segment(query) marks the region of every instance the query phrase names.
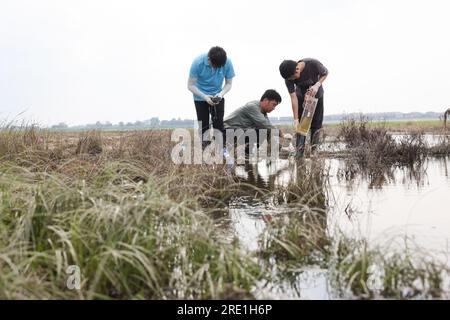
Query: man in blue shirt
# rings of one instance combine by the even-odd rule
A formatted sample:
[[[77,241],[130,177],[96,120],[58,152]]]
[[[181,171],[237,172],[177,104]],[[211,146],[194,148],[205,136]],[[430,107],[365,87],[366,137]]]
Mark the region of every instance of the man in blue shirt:
[[[224,49],[216,46],[211,48],[207,54],[203,54],[197,57],[191,65],[188,82],[188,89],[192,92],[196,109],[197,116],[197,120],[201,122],[202,140],[205,133],[209,128],[210,114],[212,119],[213,128],[219,130],[224,134],[224,127],[223,123],[225,99],[223,97],[232,88],[232,79],[235,75],[231,60],[227,58],[227,55]],[[203,147],[207,146],[207,141],[204,141]],[[223,86],[224,80],[226,84]]]

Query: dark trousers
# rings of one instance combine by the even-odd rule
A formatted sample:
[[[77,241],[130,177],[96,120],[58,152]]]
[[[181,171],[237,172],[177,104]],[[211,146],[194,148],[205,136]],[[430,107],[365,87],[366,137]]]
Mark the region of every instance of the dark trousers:
[[[214,106],[210,106],[206,101],[194,101],[196,109],[197,116],[197,120],[201,122],[202,142],[203,140],[203,136],[206,131],[210,128],[210,115],[212,122],[213,128],[218,130],[222,132],[222,135],[224,135],[224,126],[223,122],[224,114],[224,107],[225,99],[222,99],[219,104]]]
[[[254,130],[256,134],[256,142],[257,148],[267,140],[270,139],[271,135],[271,129],[264,129],[265,131],[262,131],[263,129],[251,128],[227,128],[224,132],[230,131],[236,133],[236,129],[242,129],[244,134],[248,130]],[[244,137],[243,142],[245,145],[245,153],[248,154],[253,146],[249,144],[251,143],[249,135]],[[237,148],[239,144],[240,141],[239,136],[235,136],[233,142],[231,143],[234,143],[234,147]]]

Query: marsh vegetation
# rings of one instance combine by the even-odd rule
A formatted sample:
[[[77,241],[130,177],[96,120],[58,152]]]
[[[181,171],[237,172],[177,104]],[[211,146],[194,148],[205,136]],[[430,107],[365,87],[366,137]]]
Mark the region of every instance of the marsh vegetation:
[[[351,120],[340,125],[339,131],[328,134],[344,148],[333,155],[324,155],[301,162],[286,160],[272,172],[260,173],[257,164],[245,164],[228,175],[224,165],[174,165],[170,157],[172,143],[169,130],[113,132],[51,132],[27,125],[17,126],[3,125],[0,131],[0,299],[231,299],[278,298],[277,293],[261,294],[266,289],[284,282],[293,293],[304,273],[315,267],[325,278],[328,289],[327,298],[447,298],[449,293],[449,269],[445,254],[435,255],[425,254],[408,235],[400,241],[373,242],[362,234],[352,235],[335,219],[338,210],[350,220],[356,209],[350,203],[345,207],[337,207],[334,178],[349,186],[364,177],[368,189],[379,188],[396,177],[396,170],[406,170],[419,181],[427,173],[427,159],[439,155],[444,162],[450,151],[449,136],[442,136],[431,146],[420,132],[397,138],[384,128],[367,126],[367,122]],[[81,272],[80,289],[72,290],[67,287],[68,267],[76,265]],[[330,168],[329,161],[341,159],[336,170]],[[302,294],[287,297],[304,298]]]

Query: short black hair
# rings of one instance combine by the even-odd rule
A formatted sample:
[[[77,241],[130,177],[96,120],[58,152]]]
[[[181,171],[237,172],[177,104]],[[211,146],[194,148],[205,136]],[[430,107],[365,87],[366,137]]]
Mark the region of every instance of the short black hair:
[[[218,46],[215,46],[210,49],[208,53],[208,57],[211,63],[214,68],[219,68],[224,66],[227,60],[227,55],[224,49]]]
[[[279,69],[280,73],[283,78],[286,79],[290,78],[294,74],[296,70],[297,64],[298,63],[293,60],[285,60],[280,64]]]
[[[279,93],[276,91],[272,89],[269,89],[265,91],[260,100],[261,101],[265,100],[263,99],[268,99],[269,101],[273,101],[273,100],[277,101],[278,104],[281,103],[282,99]]]

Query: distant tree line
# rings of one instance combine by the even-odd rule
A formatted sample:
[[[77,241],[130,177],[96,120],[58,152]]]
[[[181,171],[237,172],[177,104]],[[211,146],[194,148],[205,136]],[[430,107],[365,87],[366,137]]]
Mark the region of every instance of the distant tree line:
[[[50,129],[57,130],[92,130],[96,129],[107,130],[125,130],[148,129],[184,128],[193,128],[196,120],[190,119],[186,119],[182,120],[181,118],[168,120],[161,120],[157,117],[153,117],[147,120],[131,122],[121,122],[114,124],[108,121],[104,122],[97,121],[97,122],[90,124],[74,126],[70,126],[63,122],[51,126]],[[363,116],[369,120],[378,121],[388,121],[420,119],[440,119],[442,114],[434,112],[426,112],[422,113],[418,112],[403,113],[399,112],[386,112],[384,113],[368,113],[364,114],[360,113],[348,113],[328,115],[324,115],[324,122],[338,122],[349,118],[353,118],[357,119]],[[271,117],[269,118],[272,124],[277,125],[284,125],[291,124],[294,118],[287,116],[289,117]]]
[[[194,120],[188,119],[181,120],[181,118],[168,120],[161,120],[157,117],[153,117],[150,119],[142,121],[138,120],[134,122],[118,122],[117,124],[113,124],[109,121],[103,122],[98,121],[94,123],[90,124],[74,126],[69,126],[63,122],[51,126],[50,129],[57,130],[93,130],[97,129],[106,130],[123,130],[146,129],[146,128],[153,129],[178,128],[194,128]]]

